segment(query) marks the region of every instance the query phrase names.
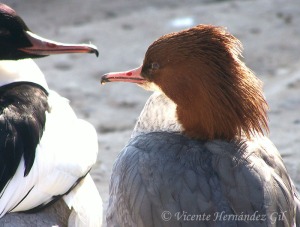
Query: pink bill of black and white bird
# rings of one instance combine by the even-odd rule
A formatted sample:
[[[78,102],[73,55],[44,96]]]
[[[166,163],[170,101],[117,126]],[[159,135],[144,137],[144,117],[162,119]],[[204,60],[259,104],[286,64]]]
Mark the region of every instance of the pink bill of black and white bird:
[[[299,196],[279,153],[268,137],[268,119],[267,114],[268,106],[262,91],[262,83],[242,61],[240,57],[242,46],[240,41],[223,28],[211,25],[199,25],[189,29],[165,35],[161,37],[151,44],[146,52],[142,66],[135,69],[123,72],[108,73],[102,77],[102,83],[121,81],[135,83],[148,90],[154,91],[146,103],[139,117],[129,142],[121,152],[114,165],[110,185],[110,197],[106,218],[108,226],[167,226],[171,227],[188,226],[299,226]]]
[[[68,209],[72,210],[72,226],[100,226],[102,221],[102,201],[89,172],[96,160],[98,151],[97,135],[94,127],[87,122],[78,118],[69,104],[68,100],[49,88],[43,74],[31,58],[43,57],[54,54],[71,53],[93,53],[98,56],[97,48],[93,45],[79,44],[64,44],[45,39],[33,33],[15,11],[5,4],[0,4],[0,222],[6,222],[5,218],[13,212],[21,212],[36,213],[41,209],[52,204],[63,197]],[[30,226],[35,226],[39,217],[29,216],[31,220],[25,220],[26,216],[22,216],[22,221]],[[16,223],[12,226],[21,226],[21,223]],[[46,224],[46,219],[41,221]],[[50,223],[54,225],[58,223]]]

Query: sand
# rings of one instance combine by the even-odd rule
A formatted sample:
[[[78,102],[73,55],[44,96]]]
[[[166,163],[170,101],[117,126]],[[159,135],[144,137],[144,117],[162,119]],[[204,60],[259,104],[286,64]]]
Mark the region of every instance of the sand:
[[[57,41],[79,43],[83,42],[96,44],[100,51],[99,59],[92,55],[61,55],[35,60],[46,76],[50,87],[69,99],[78,116],[92,123],[98,131],[99,141],[99,150],[98,161],[91,172],[106,206],[108,198],[108,188],[112,165],[117,155],[129,138],[135,122],[147,98],[151,94],[132,84],[115,83],[100,86],[100,78],[102,74],[111,71],[119,71],[134,68],[141,64],[147,47],[156,39],[162,35],[174,31],[178,31],[191,26],[202,23],[224,26],[240,40],[244,46],[243,56],[246,63],[264,83],[264,91],[270,107],[269,117],[270,121],[270,137],[281,153],[291,176],[299,188],[300,184],[300,63],[300,1],[293,0],[211,1],[181,0],[153,1],[141,0],[105,0],[90,0],[86,1],[72,0],[61,1],[57,0],[29,0],[25,1],[9,0],[3,2],[13,7],[23,18],[32,31],[40,35]]]

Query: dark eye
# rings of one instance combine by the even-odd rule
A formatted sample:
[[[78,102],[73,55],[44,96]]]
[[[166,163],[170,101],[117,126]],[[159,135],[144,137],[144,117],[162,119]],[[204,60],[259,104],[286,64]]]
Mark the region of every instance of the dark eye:
[[[1,28],[0,26],[0,36],[6,36],[10,35],[10,31],[8,29],[4,28]]]
[[[151,67],[150,65],[151,70],[155,70],[159,69],[159,64],[156,62],[151,63]]]
[[[156,62],[154,62],[150,63],[151,61],[149,63],[145,63],[145,66],[143,67],[141,75],[148,80],[151,81],[155,75],[156,73],[156,69],[157,71],[160,67],[158,63]]]

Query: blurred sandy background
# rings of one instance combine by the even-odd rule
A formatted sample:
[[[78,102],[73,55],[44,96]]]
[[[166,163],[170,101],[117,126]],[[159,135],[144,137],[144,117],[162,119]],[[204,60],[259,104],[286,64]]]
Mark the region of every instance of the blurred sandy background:
[[[299,163],[300,155],[300,0],[246,0],[242,1],[174,0],[68,0],[1,0],[16,10],[23,18],[32,31],[47,38],[62,42],[85,43],[91,42],[97,46],[100,51],[99,59],[92,55],[67,55],[53,56],[36,61],[46,76],[50,87],[69,99],[78,116],[91,122],[98,131],[99,139],[99,153],[98,160],[91,173],[106,205],[108,197],[108,184],[112,165],[118,153],[129,138],[135,122],[146,100],[150,93],[145,91],[134,85],[119,83],[100,85],[100,77],[104,72],[126,70],[139,66],[142,62],[147,47],[156,39],[162,35],[174,31],[178,31],[191,26],[202,23],[219,25],[227,27],[230,32],[240,39],[244,46],[244,59],[248,66],[263,80],[265,85],[264,90],[270,106],[270,137],[282,154],[290,174],[298,186],[300,186],[300,167]]]

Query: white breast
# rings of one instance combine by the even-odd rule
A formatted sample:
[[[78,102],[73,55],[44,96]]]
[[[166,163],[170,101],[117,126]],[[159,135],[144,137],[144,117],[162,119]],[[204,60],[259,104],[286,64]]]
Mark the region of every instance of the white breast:
[[[8,60],[0,61],[0,86],[2,86],[13,82],[26,81],[35,83],[40,85],[46,89],[47,90],[48,90],[48,86],[44,76],[40,69],[39,68],[33,60],[29,59],[23,59],[25,60],[20,60],[16,61],[12,60]]]
[[[172,132],[182,132],[183,130],[182,125],[178,121],[177,117],[176,110],[177,105],[165,95],[159,91],[155,91],[150,97],[147,101],[142,111],[136,124],[133,132],[131,137],[134,137],[142,133],[155,132],[161,131]]]

